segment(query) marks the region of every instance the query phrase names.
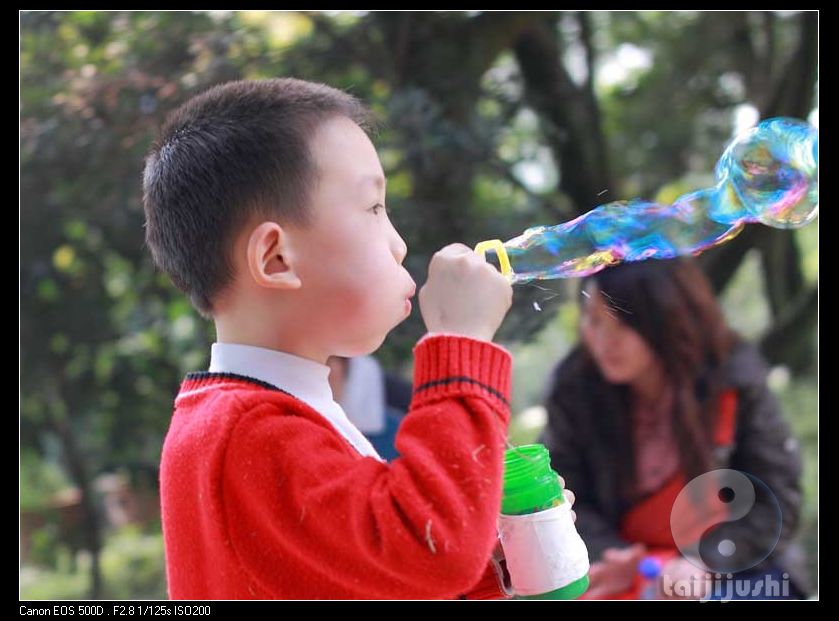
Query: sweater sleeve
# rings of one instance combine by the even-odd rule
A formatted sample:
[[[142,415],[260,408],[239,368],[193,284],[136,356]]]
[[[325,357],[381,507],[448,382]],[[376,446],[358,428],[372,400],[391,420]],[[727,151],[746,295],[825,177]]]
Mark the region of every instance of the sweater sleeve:
[[[268,598],[449,598],[465,591],[481,577],[496,543],[496,520],[500,508],[505,434],[509,419],[510,355],[494,344],[461,337],[439,336],[425,339],[415,347],[415,373],[413,402],[395,438],[401,457],[388,464],[349,452],[344,440],[331,429],[299,416],[289,416],[274,404],[265,403],[245,411],[233,429],[225,459],[221,487],[230,542],[245,570]]]

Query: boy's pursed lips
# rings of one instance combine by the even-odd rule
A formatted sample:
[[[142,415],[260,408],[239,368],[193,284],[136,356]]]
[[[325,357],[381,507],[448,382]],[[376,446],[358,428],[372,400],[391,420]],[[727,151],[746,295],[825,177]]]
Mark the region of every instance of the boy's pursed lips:
[[[406,314],[410,314],[412,310],[411,298],[413,298],[416,292],[416,284],[413,285],[409,293],[405,299],[405,308]]]

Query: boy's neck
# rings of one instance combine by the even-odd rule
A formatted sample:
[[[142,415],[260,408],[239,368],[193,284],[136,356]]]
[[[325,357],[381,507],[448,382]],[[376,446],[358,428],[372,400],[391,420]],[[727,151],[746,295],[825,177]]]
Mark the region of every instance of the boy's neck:
[[[259,347],[283,352],[311,360],[325,365],[330,355],[315,350],[310,343],[297,339],[286,331],[273,330],[270,334],[265,334],[257,320],[248,323],[236,321],[230,318],[218,315],[214,319],[216,330],[216,341],[222,343],[229,343]]]

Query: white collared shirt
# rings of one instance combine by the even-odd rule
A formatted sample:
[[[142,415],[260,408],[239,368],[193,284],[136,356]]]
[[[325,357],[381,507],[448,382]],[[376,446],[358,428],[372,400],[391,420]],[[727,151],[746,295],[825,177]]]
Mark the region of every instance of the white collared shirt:
[[[309,359],[267,348],[229,343],[212,343],[209,373],[232,373],[262,381],[285,391],[307,404],[320,414],[363,456],[370,456],[383,461],[372,445],[347,417],[343,409],[334,399],[328,379],[330,371],[329,367]]]

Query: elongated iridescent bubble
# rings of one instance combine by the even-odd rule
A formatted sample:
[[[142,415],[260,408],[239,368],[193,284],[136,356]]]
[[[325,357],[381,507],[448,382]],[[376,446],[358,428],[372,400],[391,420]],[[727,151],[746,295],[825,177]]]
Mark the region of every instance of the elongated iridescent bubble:
[[[671,206],[637,200],[613,202],[599,206],[574,220],[551,227],[536,227],[503,244],[512,268],[511,281],[517,283],[540,279],[586,276],[618,262],[698,254],[737,235],[746,223],[758,222],[777,228],[798,228],[812,221],[818,214],[818,130],[811,125],[794,119],[775,118],[764,121],[736,138],[726,149],[715,167],[716,186],[680,196]]]

